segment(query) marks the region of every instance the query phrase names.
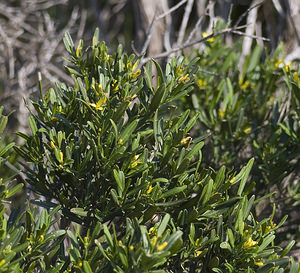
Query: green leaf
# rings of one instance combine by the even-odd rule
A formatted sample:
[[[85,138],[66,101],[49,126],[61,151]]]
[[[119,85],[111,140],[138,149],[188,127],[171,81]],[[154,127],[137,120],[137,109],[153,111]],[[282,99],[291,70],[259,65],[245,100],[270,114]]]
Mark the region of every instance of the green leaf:
[[[125,188],[125,176],[123,172],[121,171],[117,171],[115,168],[113,171],[114,177],[117,183],[119,190],[120,188],[120,190],[122,194]]]
[[[260,252],[264,250],[270,243],[274,241],[275,237],[276,236],[271,234],[266,237],[264,239],[262,243],[259,247],[258,252]]]
[[[161,101],[164,96],[164,95],[166,91],[166,85],[164,82],[158,89],[155,93],[148,108],[150,113],[156,112],[154,111],[159,108],[160,104],[162,103]]]
[[[157,82],[158,87],[160,85],[160,81],[162,81],[162,83],[165,83],[164,76],[163,72],[160,66],[156,60],[155,59],[151,59],[154,63],[156,67],[158,75]]]
[[[88,262],[89,261],[84,260],[83,263],[83,268],[85,273],[93,273],[93,272]]]
[[[159,237],[163,234],[167,226],[170,219],[170,215],[168,214],[166,214],[162,220],[158,228],[157,235]]]
[[[6,198],[9,198],[18,192],[24,185],[22,183],[15,186],[15,187],[10,190],[9,191],[6,195]]]
[[[133,121],[128,125],[123,130],[120,135],[119,140],[120,141],[121,139],[124,144],[129,138],[132,134],[136,128],[138,124],[139,120],[135,120]]]
[[[175,187],[165,192],[161,195],[161,198],[166,198],[172,196],[173,196],[182,192],[187,188],[187,185],[182,185],[184,186]]]
[[[34,136],[38,130],[35,120],[31,115],[29,118],[29,125],[33,134]]]
[[[84,208],[79,208],[79,207],[77,208],[72,208],[70,211],[75,214],[81,216],[86,217],[88,213],[88,212],[83,209]]]
[[[13,142],[7,145],[3,148],[0,150],[0,157],[1,157],[8,151],[13,147],[14,147],[15,143]]]
[[[280,258],[282,258],[288,254],[293,246],[294,246],[296,242],[294,241],[296,240],[293,240],[290,242],[289,243],[283,251],[280,256]]]
[[[7,124],[8,118],[7,116],[2,116],[0,120],[0,135],[2,134],[5,129]]]
[[[107,240],[111,248],[113,249],[114,246],[113,239],[109,231],[107,226],[104,224],[103,226],[103,230]]]
[[[250,159],[250,160],[246,166],[246,167],[243,168],[241,172],[242,174],[241,181],[237,192],[237,196],[238,195],[242,196],[241,195],[243,191],[245,186],[250,172],[254,161],[254,158]]]

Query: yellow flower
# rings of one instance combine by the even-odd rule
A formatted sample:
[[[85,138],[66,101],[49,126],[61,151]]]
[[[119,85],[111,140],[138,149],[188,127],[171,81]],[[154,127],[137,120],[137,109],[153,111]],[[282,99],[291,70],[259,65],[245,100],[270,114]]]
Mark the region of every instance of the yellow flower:
[[[132,74],[132,78],[136,78],[141,74],[141,70],[139,69],[138,69]]]
[[[53,141],[51,141],[50,144],[52,148],[55,148],[55,145]]]
[[[152,246],[156,245],[157,240],[157,236],[154,236],[152,239],[151,244]]]
[[[82,48],[80,45],[79,43],[76,49],[76,55],[78,58],[81,54]]]
[[[83,265],[82,261],[79,261],[77,265],[78,267],[82,267]]]
[[[150,184],[149,188],[148,188],[146,193],[149,194],[152,192],[153,188]]]
[[[92,103],[88,103],[89,105],[97,110],[101,110],[101,111],[103,110],[103,106],[102,105],[106,103],[107,97],[105,95],[96,103],[98,104]]]
[[[252,241],[252,237],[248,237],[250,238],[247,240],[248,241],[244,243],[243,247],[245,248],[249,248],[254,246],[258,244],[258,242],[253,240]]]
[[[191,141],[191,137],[189,136],[181,140],[180,144],[183,145],[189,143]]]
[[[258,266],[263,266],[263,261],[262,263],[261,259],[256,259],[258,260],[254,261],[254,264]]]
[[[213,32],[211,32],[208,34],[205,32],[203,32],[202,35],[203,38],[205,38],[213,34]],[[206,40],[211,43],[212,42],[216,39],[213,37],[209,38]]]
[[[142,161],[138,160],[138,159],[140,155],[135,155],[131,164],[131,168],[133,168],[137,166],[137,165],[142,163]]]
[[[295,79],[295,80],[298,84],[300,80],[299,79],[298,73],[296,72],[294,72],[293,75]]]
[[[200,245],[200,241],[198,237],[195,242],[195,245],[196,247]]]
[[[134,246],[130,245],[129,248],[130,251],[134,250]]]
[[[41,244],[44,240],[44,235],[40,235],[39,240],[39,241]]]
[[[60,163],[64,162],[63,161],[63,156],[64,156],[62,151],[61,153],[60,151]]]
[[[247,236],[249,232],[249,230],[247,228],[245,231],[244,229],[243,236],[243,237],[247,237]],[[243,226],[243,228],[244,228],[244,227]]]
[[[283,66],[284,70],[287,72],[289,72],[291,68],[291,62],[289,62]]]
[[[181,76],[178,81],[179,83],[184,82],[182,83],[186,83],[191,79],[187,76],[189,76],[189,74],[184,74],[186,75]]]
[[[197,257],[202,254],[203,251],[196,251],[195,253]]]
[[[271,229],[272,227],[269,225],[267,225],[265,229],[265,233],[268,233]]]
[[[275,67],[278,68],[282,67],[283,61],[282,59],[278,59],[276,63],[275,62]]]
[[[241,89],[244,90],[248,87],[250,83],[247,81],[246,81],[241,85]]]
[[[244,129],[244,133],[247,134],[249,134],[251,132],[251,128],[250,127],[246,127],[248,128]]]
[[[1,267],[6,263],[5,259],[2,259],[0,262],[0,267]]]
[[[162,250],[166,247],[168,243],[167,242],[163,242],[163,243],[159,245],[156,247],[158,251],[161,251]]]
[[[204,80],[200,78],[197,80],[197,86],[200,87],[205,87],[207,84],[208,83]]]
[[[225,115],[225,110],[223,110],[220,108],[218,112],[220,118],[223,119]]]

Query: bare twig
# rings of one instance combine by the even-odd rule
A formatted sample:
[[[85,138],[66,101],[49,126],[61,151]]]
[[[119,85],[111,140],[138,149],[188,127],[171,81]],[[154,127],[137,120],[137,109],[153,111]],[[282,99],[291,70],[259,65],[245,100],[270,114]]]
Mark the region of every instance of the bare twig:
[[[183,40],[185,33],[188,22],[194,1],[195,0],[188,0],[183,17],[179,32],[178,38],[177,41],[177,45],[181,44]]]
[[[250,13],[249,12],[257,7],[261,6],[262,5],[264,1],[262,1],[260,2],[256,4],[255,4],[246,10],[238,19],[234,26],[233,26],[234,28],[238,26],[245,17],[246,16]]]
[[[149,45],[153,30],[153,28],[156,22],[161,19],[173,12],[181,6],[186,2],[188,1],[186,0],[182,0],[176,5],[171,8],[167,11],[165,12],[153,19],[148,30],[145,42],[142,48],[141,55],[146,52],[147,49]]]
[[[244,26],[240,26],[233,28],[226,28],[222,30],[216,32],[209,35],[208,36],[193,40],[194,41],[187,42],[168,51],[163,52],[153,56],[147,57],[141,60],[140,65],[141,66],[148,61],[152,59],[157,59],[166,57],[173,53],[184,49],[190,47],[194,45],[205,41],[211,38],[222,35],[226,33],[233,33],[235,30],[236,34],[243,36],[246,34],[242,32],[238,32],[238,29],[244,28],[248,25],[242,25]]]
[[[202,15],[198,20],[195,26],[191,32],[190,33],[188,37],[187,42],[190,42],[193,37],[194,36],[202,21],[203,17]]]
[[[232,31],[231,32],[231,33],[247,37],[254,39],[257,39],[265,41],[270,42],[270,39],[268,38],[263,37],[255,35],[248,34],[240,31],[236,31],[234,30]]]

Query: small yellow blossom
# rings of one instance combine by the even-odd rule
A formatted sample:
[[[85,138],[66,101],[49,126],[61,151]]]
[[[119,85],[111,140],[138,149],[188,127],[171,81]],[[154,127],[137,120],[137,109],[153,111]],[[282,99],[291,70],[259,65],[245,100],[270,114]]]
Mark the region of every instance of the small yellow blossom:
[[[129,248],[130,251],[134,250],[134,246],[130,245]]]
[[[249,230],[247,228],[245,231],[244,229],[243,236],[243,237],[247,237],[247,236],[249,232]],[[243,226],[243,228],[244,228],[244,227]]]
[[[97,110],[103,111],[101,110],[103,110],[103,106],[102,105],[106,103],[107,97],[105,95],[96,103],[98,104],[92,103],[88,103],[89,105]]]
[[[183,145],[189,143],[191,141],[191,137],[189,136],[181,140],[180,144]]]
[[[138,78],[136,77],[140,76],[141,72],[141,71],[142,70],[138,69],[132,74],[132,78]]]
[[[60,152],[60,163],[64,162],[63,161],[63,156],[64,158],[63,152]]]
[[[232,183],[236,182],[235,181],[235,176],[231,178],[229,182]]]
[[[168,243],[167,242],[163,242],[163,243],[159,245],[156,247],[158,251],[161,251],[162,250],[166,247]]]
[[[151,227],[149,230],[148,234],[151,235],[149,234],[155,233],[156,230],[155,227]]]
[[[251,132],[251,128],[250,127],[246,127],[248,128],[244,129],[244,133],[247,134],[249,134]]]
[[[78,45],[76,49],[76,57],[79,57],[81,55],[82,47],[78,44]]]
[[[5,259],[2,259],[0,262],[0,267],[1,267],[6,263]]]
[[[261,259],[258,259],[253,263],[258,266],[263,266],[263,261],[262,263]]]
[[[293,75],[295,79],[295,80],[298,84],[300,80],[299,79],[298,73],[296,72],[294,72]]]
[[[249,237],[249,240],[248,238],[247,242],[244,243],[243,247],[245,248],[249,248],[254,246],[258,244],[258,242],[251,239],[253,238]]]
[[[246,88],[250,85],[249,81],[245,81],[241,86],[242,91],[243,90],[248,89]]]
[[[40,235],[39,240],[39,241],[41,244],[44,240],[44,235]]]
[[[203,87],[207,86],[207,82],[204,80],[200,78],[197,80],[197,86],[199,87]]]
[[[225,115],[225,110],[223,110],[220,108],[218,112],[220,118],[223,119]]]
[[[272,227],[269,225],[267,225],[265,229],[265,233],[268,233],[271,229]]]
[[[30,254],[32,250],[32,246],[30,244],[27,248],[27,250]]]
[[[118,144],[121,145],[124,143],[123,139],[119,139]]]
[[[208,35],[206,32],[203,32],[202,35],[203,38],[205,38],[213,34],[211,31]],[[206,40],[211,43],[212,42],[216,39],[213,37],[209,38]]]
[[[182,83],[186,83],[191,79],[187,76],[189,76],[189,74],[184,74],[186,75],[181,76],[178,81],[179,83],[184,82]]]
[[[59,106],[58,110],[59,114],[62,110],[62,106]]]
[[[139,155],[135,155],[132,162],[131,163],[131,168],[133,168],[142,163],[142,161],[137,159],[141,156]]]
[[[149,194],[152,192],[153,188],[150,184],[149,188],[148,188],[146,193]]]
[[[181,75],[184,69],[182,65],[179,65],[176,70],[176,76],[177,76]]]
[[[83,265],[82,261],[79,261],[77,265],[78,267],[82,267]]]
[[[200,245],[200,241],[198,237],[195,242],[195,245],[196,247]]]
[[[51,141],[50,144],[52,148],[55,148],[55,145],[53,141]]]
[[[284,70],[287,72],[289,72],[291,68],[291,62],[289,62],[283,66]]]
[[[278,59],[276,63],[275,62],[275,67],[278,68],[282,67],[283,66],[282,63],[283,65],[283,60],[282,59]]]
[[[199,251],[201,250],[195,252],[195,253],[197,257],[201,255],[203,251]]]
[[[151,245],[154,246],[156,245],[157,240],[157,236],[154,236],[151,241]]]

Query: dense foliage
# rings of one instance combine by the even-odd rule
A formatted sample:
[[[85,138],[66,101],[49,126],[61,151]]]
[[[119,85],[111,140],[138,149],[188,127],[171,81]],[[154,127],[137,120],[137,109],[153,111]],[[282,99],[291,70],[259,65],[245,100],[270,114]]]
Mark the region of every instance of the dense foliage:
[[[40,84],[41,97],[39,101],[31,101],[34,108],[29,119],[31,134],[17,133],[26,143],[13,147],[26,162],[27,181],[35,192],[45,198],[31,201],[36,205],[44,207],[41,211],[31,205],[21,214],[15,213],[6,221],[4,205],[1,211],[1,246],[0,272],[212,272],[297,272],[300,266],[291,258],[285,257],[296,242],[292,241],[283,249],[275,244],[276,230],[282,226],[287,217],[275,223],[276,207],[262,219],[257,218],[253,209],[259,202],[266,199],[269,195],[262,195],[258,200],[252,191],[255,184],[247,182],[252,166],[257,166],[253,157],[237,167],[239,171],[227,170],[223,163],[231,166],[239,157],[238,152],[233,155],[223,153],[227,146],[236,145],[235,138],[243,144],[243,137],[250,135],[251,116],[245,115],[249,103],[246,82],[257,84],[252,77],[259,63],[258,48],[253,52],[248,71],[239,82],[237,73],[228,72],[233,61],[229,60],[225,68],[214,67],[218,73],[229,73],[218,84],[212,75],[204,76],[202,66],[205,59],[208,65],[216,62],[218,49],[223,54],[224,48],[213,48],[214,40],[208,40],[206,56],[189,60],[183,57],[173,58],[163,71],[158,62],[154,60],[139,68],[139,58],[124,54],[121,46],[110,56],[104,42],[99,42],[97,29],[90,46],[84,49],[81,40],[76,47],[68,33],[63,40],[70,57],[67,69],[73,80],[73,85],[56,84],[45,94]],[[20,184],[8,191],[5,182],[1,187],[1,197],[2,203],[20,188]],[[289,71],[285,75],[287,83],[295,87],[296,76]],[[294,129],[280,122],[283,132],[292,134]],[[203,126],[210,130],[211,140],[203,131]],[[227,128],[234,128],[235,135],[229,135]],[[4,154],[14,144],[9,144],[0,155]]]

